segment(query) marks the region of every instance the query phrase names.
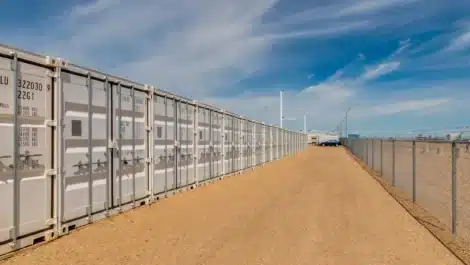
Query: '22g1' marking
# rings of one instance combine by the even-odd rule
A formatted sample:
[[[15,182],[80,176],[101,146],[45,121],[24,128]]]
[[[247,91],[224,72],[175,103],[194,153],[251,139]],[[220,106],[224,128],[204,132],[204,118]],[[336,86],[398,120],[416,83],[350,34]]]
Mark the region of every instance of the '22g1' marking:
[[[20,90],[18,91],[17,92],[17,98],[23,100],[34,100],[34,92],[28,91]]]

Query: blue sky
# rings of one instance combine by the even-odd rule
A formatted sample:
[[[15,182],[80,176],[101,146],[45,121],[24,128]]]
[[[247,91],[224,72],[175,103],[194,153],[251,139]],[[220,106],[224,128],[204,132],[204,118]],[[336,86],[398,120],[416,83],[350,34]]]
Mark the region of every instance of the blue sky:
[[[285,122],[285,127],[296,130],[303,129],[303,114],[307,115],[308,129],[331,130],[341,121],[347,109],[352,106],[349,125],[350,132],[387,135],[405,134],[411,131],[439,131],[468,125],[470,90],[470,28],[469,1],[445,0],[316,0],[199,0],[142,0],[138,1],[108,0],[52,1],[8,0],[2,2],[0,13],[0,42],[28,50],[67,59],[78,64],[121,76],[231,110],[251,118],[274,124],[279,124],[279,90],[284,90],[285,117],[297,119]]]

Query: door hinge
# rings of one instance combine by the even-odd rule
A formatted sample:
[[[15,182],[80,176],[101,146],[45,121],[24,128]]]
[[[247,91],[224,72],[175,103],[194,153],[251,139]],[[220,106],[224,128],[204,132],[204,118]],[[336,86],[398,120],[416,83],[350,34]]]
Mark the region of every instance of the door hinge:
[[[108,149],[113,149],[117,148],[117,142],[115,141],[109,140],[108,145]]]
[[[55,225],[57,223],[55,219],[51,218],[49,220],[48,218],[45,222],[45,225],[48,226]]]
[[[46,120],[45,123],[46,126],[51,127],[56,127],[57,125],[57,121],[55,120]]]
[[[54,169],[50,169],[46,171],[45,174],[46,177],[56,176],[57,174],[56,170]]]
[[[46,76],[49,77],[54,78],[58,78],[59,76],[60,75],[56,72],[53,72],[48,70],[47,72],[46,70]]]

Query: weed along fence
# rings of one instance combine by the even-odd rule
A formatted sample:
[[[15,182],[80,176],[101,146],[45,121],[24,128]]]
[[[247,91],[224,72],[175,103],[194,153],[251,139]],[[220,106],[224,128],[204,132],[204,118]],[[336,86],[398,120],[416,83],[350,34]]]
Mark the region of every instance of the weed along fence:
[[[138,206],[151,203],[176,191],[196,187],[203,183],[245,170],[298,152],[307,147],[307,136],[301,133],[289,131],[257,121],[250,120],[227,111],[171,94],[155,88],[81,67],[62,60],[21,51],[0,45],[0,134],[2,138],[0,147],[0,255],[42,241],[59,237],[80,226]]]
[[[434,216],[455,235],[470,243],[470,142],[393,140],[375,139],[345,139],[345,146],[371,169],[393,186],[406,194],[415,202]]]

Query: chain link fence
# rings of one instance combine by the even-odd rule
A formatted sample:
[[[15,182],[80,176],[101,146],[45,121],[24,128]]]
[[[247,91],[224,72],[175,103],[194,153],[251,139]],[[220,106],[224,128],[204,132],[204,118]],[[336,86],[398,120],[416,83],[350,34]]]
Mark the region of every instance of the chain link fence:
[[[396,188],[408,195],[410,199],[424,208],[431,214],[438,219],[451,230],[454,235],[462,238],[470,244],[470,142],[432,141],[385,139],[344,139],[344,145],[358,158],[362,161],[379,176]]]

